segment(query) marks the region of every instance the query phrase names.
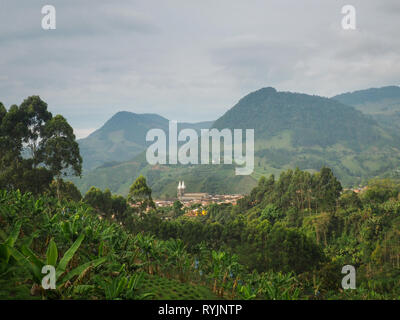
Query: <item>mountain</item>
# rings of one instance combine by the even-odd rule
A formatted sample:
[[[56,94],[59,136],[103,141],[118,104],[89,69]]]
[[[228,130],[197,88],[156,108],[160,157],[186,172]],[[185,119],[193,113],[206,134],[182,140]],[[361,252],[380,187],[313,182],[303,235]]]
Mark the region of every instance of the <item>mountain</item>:
[[[396,99],[394,100],[400,99],[400,86],[387,86],[385,87],[377,88],[373,88],[340,94],[333,97],[333,99],[337,100],[343,103],[350,105],[361,105],[369,103],[377,102],[381,102],[385,100]],[[380,109],[378,105],[376,109]]]
[[[400,129],[400,86],[387,86],[385,87],[368,89],[345,93],[335,96],[331,98],[346,104],[353,106],[364,113],[369,115],[387,129],[393,129],[397,131]]]
[[[252,175],[257,176],[273,173],[278,174],[283,170],[298,167],[303,170],[315,171],[324,166],[330,166],[344,185],[356,185],[370,178],[396,172],[397,167],[400,163],[400,150],[397,136],[385,129],[375,120],[352,107],[333,99],[303,94],[287,92],[279,92],[273,88],[263,88],[246,96],[214,123],[213,127],[219,129],[226,128],[235,129],[255,128],[255,156],[256,172]]]
[[[213,127],[220,129],[227,128],[254,128],[257,141],[268,140],[280,135],[284,132],[290,132],[292,147],[328,147],[340,142],[350,147],[356,148],[364,144],[376,141],[380,137],[376,123],[355,109],[331,99],[303,94],[287,92],[279,92],[272,88],[263,88],[244,97],[237,104],[214,123]]]
[[[255,129],[255,170],[251,176],[235,176],[233,165],[160,165],[152,166],[147,163],[143,151],[127,162],[106,164],[85,174],[83,179],[74,180],[83,193],[93,184],[103,189],[109,187],[114,193],[127,194],[130,184],[141,174],[145,175],[154,191],[155,197],[169,197],[176,194],[177,181],[186,180],[187,192],[234,193],[246,193],[252,188],[261,175],[278,174],[284,170],[297,168],[311,172],[318,171],[324,166],[329,166],[345,186],[354,186],[364,182],[370,178],[397,175],[400,159],[399,138],[393,131],[384,127],[377,121],[353,107],[333,99],[297,93],[281,92],[269,87],[251,93],[244,97],[234,106],[212,124],[213,129]],[[144,141],[145,131],[132,130],[130,140],[140,144],[140,139],[134,140],[140,135]],[[156,126],[162,128],[162,122]],[[122,126],[116,125],[117,130]]]
[[[96,186],[102,189],[109,188],[112,192],[126,196],[128,194],[129,188],[138,176],[143,175],[145,176],[155,198],[169,199],[176,197],[178,181],[185,180],[186,192],[207,192],[213,194],[234,194],[250,192],[257,182],[252,176],[237,176],[234,174],[235,170],[233,165],[149,165],[145,158],[145,154],[142,153],[130,161],[97,168],[84,174],[82,178],[73,178],[71,179],[78,187],[82,193],[86,193],[91,186]]]
[[[108,120],[102,127],[91,134],[86,138],[78,140],[83,161],[84,172],[100,166],[109,166],[121,162],[130,160],[145,150],[147,145],[145,140],[146,134],[150,129],[159,128],[167,131],[169,120],[157,114],[139,114],[123,111],[117,113]],[[196,130],[203,128],[209,128],[213,121],[190,124],[192,123],[180,123],[178,128],[192,128]]]

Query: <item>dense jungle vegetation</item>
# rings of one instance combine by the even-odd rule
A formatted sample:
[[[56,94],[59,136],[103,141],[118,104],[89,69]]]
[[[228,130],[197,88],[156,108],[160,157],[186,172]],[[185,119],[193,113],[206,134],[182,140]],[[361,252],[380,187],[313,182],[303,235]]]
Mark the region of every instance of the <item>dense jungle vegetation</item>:
[[[1,135],[0,147],[0,299],[398,299],[400,295],[400,184],[393,180],[373,180],[359,193],[345,189],[327,166],[315,173],[299,170],[286,170],[277,178],[272,175],[260,178],[256,187],[236,204],[212,204],[203,208],[207,215],[189,217],[179,200],[170,207],[156,208],[152,198],[152,191],[143,175],[133,181],[128,196],[124,197],[93,187],[83,196],[73,183],[62,179],[67,174],[80,174],[82,162],[72,129],[62,116],[53,117],[40,97],[30,97],[19,106],[12,106],[8,111],[0,104]],[[342,290],[342,266],[349,264],[356,267],[356,290]],[[56,271],[56,289],[44,290],[42,267],[52,265]]]
[[[80,200],[72,200],[78,192],[71,183],[61,189],[61,201],[49,192],[42,195],[3,190],[0,194],[0,278],[2,299],[24,299],[39,298],[64,299],[316,299],[399,299],[400,263],[400,217],[399,185],[389,180],[373,181],[360,196],[351,191],[340,192],[341,186],[328,168],[314,175],[298,170],[285,172],[278,180],[261,178],[256,188],[237,205],[209,205],[206,216],[187,217],[178,200],[172,207],[155,209],[151,199],[151,192],[142,176],[133,184],[128,199],[114,196],[107,190],[103,191],[93,188]],[[355,265],[357,272],[357,290],[343,290],[341,286],[341,268],[347,264]],[[57,272],[57,290],[43,290],[41,286],[41,269],[46,264],[55,265]]]

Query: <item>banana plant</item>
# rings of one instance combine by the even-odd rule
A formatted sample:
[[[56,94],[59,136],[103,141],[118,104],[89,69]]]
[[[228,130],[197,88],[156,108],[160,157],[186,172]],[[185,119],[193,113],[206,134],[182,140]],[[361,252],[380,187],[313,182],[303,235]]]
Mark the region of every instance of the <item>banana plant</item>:
[[[185,274],[188,270],[190,266],[190,262],[189,257],[186,250],[186,246],[181,239],[171,239],[165,242],[165,246],[167,254],[167,263],[170,267],[174,268],[178,271],[179,279],[184,282],[185,279]]]
[[[279,272],[277,273],[263,274],[259,282],[260,288],[259,293],[268,300],[293,300],[297,299],[300,295],[300,289],[296,287],[296,283],[294,275],[292,273],[286,274]]]
[[[245,285],[240,285],[239,283],[238,287],[239,293],[242,299],[245,300],[251,300],[256,298],[257,297],[254,291],[249,284]]]
[[[66,221],[62,221],[60,224],[61,232],[65,239],[70,241],[75,237],[78,235],[78,230],[81,228],[80,223],[80,217],[77,213],[70,218],[71,219]]]
[[[80,246],[85,237],[82,233],[78,238],[65,253],[57,265],[58,257],[58,251],[57,246],[53,239],[49,242],[46,254],[46,260],[41,260],[28,246],[23,245],[21,249],[22,253],[15,248],[9,247],[12,255],[19,263],[27,268],[31,272],[34,282],[38,285],[40,285],[43,277],[42,268],[46,265],[52,265],[56,270],[56,281],[59,290],[66,286],[67,281],[71,280],[75,276],[79,276],[86,270],[91,267],[96,267],[105,262],[108,258],[102,257],[85,263],[67,272],[67,266]]]
[[[3,243],[0,243],[0,274],[1,274],[6,271],[7,271],[8,268],[11,255],[11,248],[13,248],[15,243],[18,238],[20,231],[22,223],[22,221],[17,221],[14,225],[9,236],[8,236]],[[3,237],[6,237],[4,234]]]
[[[141,253],[142,259],[146,262],[147,266],[147,272],[151,274],[151,266],[152,258],[154,254],[154,241],[155,237],[154,236],[150,236],[139,234],[137,234],[135,240],[136,245],[139,247]]]
[[[155,294],[151,293],[138,294],[137,292],[142,282],[143,273],[134,274],[133,276],[128,277],[123,273],[116,278],[111,280],[111,282],[104,285],[105,296],[107,300],[128,299],[135,299],[140,300],[152,297]]]

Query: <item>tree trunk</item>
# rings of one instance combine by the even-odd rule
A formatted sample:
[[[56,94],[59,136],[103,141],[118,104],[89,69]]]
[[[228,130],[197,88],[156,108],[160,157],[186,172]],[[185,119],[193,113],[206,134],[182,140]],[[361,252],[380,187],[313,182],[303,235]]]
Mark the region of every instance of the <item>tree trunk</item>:
[[[57,198],[60,203],[61,198],[60,189],[60,178],[58,175],[57,180],[57,184],[56,182],[57,190]]]

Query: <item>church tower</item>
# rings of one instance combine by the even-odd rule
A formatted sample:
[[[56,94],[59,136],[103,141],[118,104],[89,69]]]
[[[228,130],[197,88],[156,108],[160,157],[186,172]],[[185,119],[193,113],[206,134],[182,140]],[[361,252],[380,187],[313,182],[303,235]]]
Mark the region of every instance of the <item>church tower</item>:
[[[179,198],[183,196],[184,196],[186,186],[185,188],[185,186],[184,181],[179,181],[177,189],[177,193],[178,197]]]

